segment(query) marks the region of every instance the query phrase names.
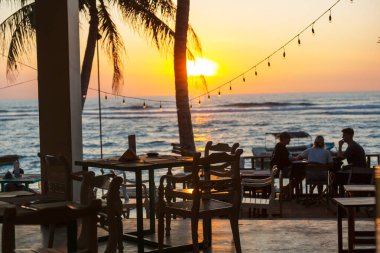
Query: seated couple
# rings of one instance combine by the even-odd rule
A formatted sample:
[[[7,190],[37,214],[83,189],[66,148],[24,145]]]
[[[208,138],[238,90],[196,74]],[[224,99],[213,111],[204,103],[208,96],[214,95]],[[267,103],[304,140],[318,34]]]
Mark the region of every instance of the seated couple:
[[[332,167],[333,162],[330,151],[325,150],[325,145],[323,136],[316,136],[313,147],[309,148],[304,151],[296,157],[289,156],[289,152],[286,147],[290,142],[290,135],[286,132],[284,132],[279,135],[279,141],[276,145],[274,150],[272,154],[271,167],[277,165],[280,170],[282,170],[284,177],[289,177],[290,182],[292,186],[297,186],[304,178],[305,174],[299,174],[291,173],[289,169],[292,161],[299,160],[307,159],[308,163],[323,164],[327,164]],[[291,190],[289,186],[285,186],[286,190],[285,193]]]
[[[290,157],[289,152],[286,147],[290,142],[290,136],[287,132],[283,132],[279,136],[280,141],[276,145],[272,155],[271,166],[277,165],[279,169],[283,171],[283,175],[288,177],[292,180],[292,185],[297,185],[304,178],[296,175],[290,175],[289,167],[292,161],[306,159],[309,163],[328,164],[332,168],[334,165],[330,152],[324,149],[324,140],[323,136],[317,136],[312,147],[307,149],[296,157]],[[337,172],[333,183],[334,186],[347,184],[349,173],[346,169],[350,169],[350,166],[361,167],[366,167],[366,158],[364,150],[358,143],[353,140],[354,132],[353,128],[346,128],[342,130],[342,140],[339,141],[339,148],[336,159],[341,160],[347,159],[348,166],[344,166],[341,170]],[[347,142],[347,147],[345,151],[342,150],[343,144]],[[336,163],[340,166],[342,163]]]

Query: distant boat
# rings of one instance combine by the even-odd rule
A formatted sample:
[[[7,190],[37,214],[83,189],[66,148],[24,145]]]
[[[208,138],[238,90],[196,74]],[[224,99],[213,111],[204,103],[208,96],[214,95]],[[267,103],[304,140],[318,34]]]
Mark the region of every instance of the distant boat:
[[[286,132],[290,135],[291,141],[289,145],[287,145],[287,149],[292,153],[300,153],[306,149],[312,147],[313,143],[311,135],[309,133],[302,131],[295,131],[291,132]],[[280,132],[274,132],[270,133],[265,133],[265,146],[257,147],[252,147],[252,153],[255,155],[271,155],[276,144],[279,138]],[[325,150],[331,150],[336,145],[332,142],[325,142]]]

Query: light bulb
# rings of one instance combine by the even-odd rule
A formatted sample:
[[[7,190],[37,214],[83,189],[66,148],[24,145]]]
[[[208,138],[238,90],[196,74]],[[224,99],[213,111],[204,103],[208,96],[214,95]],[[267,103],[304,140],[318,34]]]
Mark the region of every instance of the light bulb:
[[[299,35],[298,38],[298,44],[301,45],[301,41]]]
[[[143,105],[143,109],[146,109],[146,102],[144,101]]]
[[[219,89],[218,95],[220,98],[221,94],[220,90]]]
[[[210,94],[208,94],[208,99],[210,102],[211,99]]]

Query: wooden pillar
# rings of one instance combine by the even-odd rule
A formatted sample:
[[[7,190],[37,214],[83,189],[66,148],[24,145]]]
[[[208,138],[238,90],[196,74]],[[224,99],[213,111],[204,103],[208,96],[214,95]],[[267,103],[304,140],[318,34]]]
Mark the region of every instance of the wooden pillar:
[[[82,134],[81,111],[80,68],[79,39],[79,19],[78,0],[36,0],[37,52],[38,77],[39,114],[40,136],[40,152],[43,154],[62,154],[71,165],[75,160],[82,159]],[[42,180],[44,180],[45,168],[41,167]]]

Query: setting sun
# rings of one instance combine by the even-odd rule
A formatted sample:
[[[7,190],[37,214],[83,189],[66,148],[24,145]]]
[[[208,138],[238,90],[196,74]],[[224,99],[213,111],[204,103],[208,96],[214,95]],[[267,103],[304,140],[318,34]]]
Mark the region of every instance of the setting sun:
[[[201,76],[199,75],[207,76],[211,76],[216,74],[218,66],[217,63],[214,62],[210,60],[204,58],[200,58],[196,57],[194,61],[187,61],[187,72],[189,76]]]

